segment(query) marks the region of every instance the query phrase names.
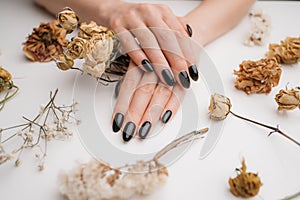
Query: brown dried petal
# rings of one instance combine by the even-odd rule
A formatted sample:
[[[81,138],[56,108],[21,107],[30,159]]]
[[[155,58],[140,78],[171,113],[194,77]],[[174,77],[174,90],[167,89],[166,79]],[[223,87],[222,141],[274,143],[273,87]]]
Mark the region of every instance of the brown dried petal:
[[[38,28],[34,28],[32,34],[29,35],[26,42],[23,43],[24,47],[23,48],[24,53],[27,58],[33,61],[46,62],[50,61],[54,58],[52,57],[57,57],[58,55],[63,53],[63,47],[67,45],[67,41],[65,38],[66,34],[66,30],[62,29],[63,28],[58,27],[58,22],[59,21],[55,20],[49,23],[41,23],[39,27]]]
[[[209,108],[210,114],[210,118],[214,120],[221,120],[225,119],[228,114],[229,114],[231,107],[230,99],[222,95],[218,94],[213,94],[212,96],[211,94],[210,104],[208,110]]]
[[[59,20],[59,25],[67,31],[67,33],[70,33],[77,28],[79,19],[75,12],[70,8],[67,7],[62,10],[64,11],[59,12],[57,16],[58,22]]]
[[[287,37],[285,40],[281,41],[281,43],[279,44],[270,44],[269,46],[269,50],[266,54],[267,57],[270,58],[274,57],[279,62],[277,63],[292,64],[298,62],[300,59],[300,37],[298,38]]]
[[[90,52],[91,48],[90,42],[86,39],[78,37],[75,37],[67,46],[67,56],[68,56],[73,59],[77,59],[77,58],[81,59],[85,57]]]
[[[258,175],[258,174],[253,173],[249,172],[246,172],[246,167],[244,159],[242,162],[242,166],[239,170],[239,175],[232,179],[233,178],[229,178],[228,182],[230,187],[230,190],[232,194],[238,197],[242,197],[247,198],[252,197],[258,194],[259,190],[262,185],[261,181]]]
[[[300,90],[296,89],[286,90],[280,90],[278,94],[277,93],[275,99],[278,105],[278,110],[290,110],[294,109],[298,107],[300,108]]]
[[[236,88],[244,91],[248,94],[255,93],[269,93],[273,87],[278,85],[280,79],[281,73],[281,66],[277,62],[275,58],[267,59],[263,59],[256,61],[243,61],[239,66],[239,71],[234,70],[234,74],[237,75],[235,83]]]

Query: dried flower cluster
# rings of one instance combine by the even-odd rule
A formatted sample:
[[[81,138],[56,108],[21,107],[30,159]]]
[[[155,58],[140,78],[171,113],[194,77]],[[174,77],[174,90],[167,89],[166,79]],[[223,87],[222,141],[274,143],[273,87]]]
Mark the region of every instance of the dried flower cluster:
[[[268,16],[266,15],[261,11],[256,10],[250,13],[250,18],[251,26],[247,39],[244,43],[245,45],[250,46],[258,45],[259,46],[263,45],[270,32],[270,20]]]
[[[214,94],[211,96],[209,110],[210,114],[210,118],[214,120],[221,120],[225,119],[228,115],[230,113],[234,116],[241,119],[260,126],[273,130],[269,133],[269,136],[274,133],[278,133],[294,143],[300,147],[300,143],[294,139],[289,136],[279,129],[279,126],[275,127],[258,122],[241,116],[231,111],[232,106],[230,102],[230,99],[222,95],[218,94]],[[286,99],[285,96],[284,99]]]
[[[270,44],[269,46],[269,50],[266,54],[267,57],[270,58],[274,57],[277,61],[279,63],[286,64],[290,64],[297,63],[300,59],[300,37],[296,38],[290,37],[285,37],[287,38],[279,43],[281,44]]]
[[[238,175],[234,178],[229,178],[229,182],[230,188],[231,193],[236,196],[239,197],[247,198],[255,196],[259,193],[260,188],[262,185],[262,183],[257,173],[255,173],[247,172],[245,161],[244,158],[242,162],[242,167],[239,169],[237,169]]]
[[[99,200],[104,199],[108,200],[123,199],[130,199],[136,195],[143,195],[151,193],[165,182],[168,176],[168,171],[166,167],[158,161],[159,159],[171,150],[179,145],[195,139],[199,136],[202,138],[203,134],[207,132],[207,127],[198,131],[194,131],[176,139],[160,151],[149,161],[139,161],[134,164],[117,168],[113,168],[107,164],[102,163],[96,160],[92,160],[85,164],[80,164],[70,172],[62,172],[59,177],[60,192],[70,200]]]
[[[300,87],[296,87],[295,89],[281,89],[278,94],[277,93],[275,99],[278,105],[278,110],[292,110],[298,107],[300,110]]]
[[[78,23],[78,18],[76,14],[71,8],[66,8],[58,14],[58,19],[60,26],[66,29],[67,33],[71,33],[79,26],[79,30],[78,32],[67,45],[64,52],[57,57],[56,58],[56,62],[58,67],[63,70],[74,69],[73,65],[75,59],[83,59],[84,63],[82,64],[82,68],[75,68],[98,79],[103,80],[107,80],[104,78],[101,79],[106,73],[117,72],[113,74],[122,75],[125,73],[124,66],[127,67],[127,62],[124,62],[122,67],[115,71],[112,68],[112,64],[117,64],[119,61],[116,60],[117,53],[116,47],[118,47],[119,43],[114,34],[113,31],[109,30],[107,27],[99,26],[93,21],[89,23],[84,22],[79,25]]]
[[[274,58],[264,58],[266,59],[261,59],[257,61],[250,61],[252,60],[243,61],[239,66],[239,71],[234,70],[234,74],[238,77],[236,77],[235,86],[236,88],[244,91],[248,94],[257,93],[270,93],[272,88],[273,87],[278,85],[280,78],[282,72],[281,67]]]
[[[3,99],[0,99],[0,110],[2,110],[6,102],[11,98],[17,93],[19,89],[18,86],[14,85],[13,81],[12,80],[12,75],[5,69],[1,66],[0,67],[0,94],[3,92],[5,92]]]
[[[53,22],[45,23],[41,23],[39,27],[38,28],[34,28],[32,33],[28,36],[27,41],[22,44],[24,45],[23,50],[24,52],[26,57],[32,61],[47,62],[51,61],[52,60],[59,55],[63,53],[63,49],[67,44],[67,40],[65,39],[66,35],[66,30],[58,26],[58,21],[56,20],[51,21]]]
[[[57,106],[55,102],[55,98],[57,94],[58,90],[53,93],[55,94],[50,93],[50,100],[45,106],[41,106],[39,113],[36,117],[31,120],[23,116],[24,123],[9,127],[5,128],[0,128],[0,164],[6,163],[7,161],[14,160],[15,162],[15,166],[20,166],[21,162],[21,155],[24,150],[29,149],[37,149],[41,152],[34,155],[39,160],[38,168],[40,171],[44,169],[44,161],[47,154],[47,146],[49,141],[54,140],[64,140],[74,134],[69,130],[68,125],[74,122],[78,123],[80,122],[73,117],[73,115],[77,109],[75,107],[77,103],[75,102],[70,105]],[[20,145],[16,148],[10,151],[12,144],[18,144]]]

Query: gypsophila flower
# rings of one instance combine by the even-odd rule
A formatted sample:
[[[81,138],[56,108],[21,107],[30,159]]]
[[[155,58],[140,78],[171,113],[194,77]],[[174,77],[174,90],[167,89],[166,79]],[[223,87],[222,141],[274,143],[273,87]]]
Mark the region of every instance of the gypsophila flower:
[[[59,106],[55,104],[55,99],[58,91],[57,89],[54,93],[50,92],[50,99],[48,103],[44,106],[40,106],[39,112],[36,117],[32,120],[24,117],[25,123],[5,128],[1,128],[0,135],[0,165],[12,159],[12,155],[16,155],[15,166],[21,166],[21,153],[25,150],[32,149],[36,148],[41,151],[40,154],[35,153],[35,157],[40,161],[38,166],[38,170],[42,171],[45,167],[44,161],[47,154],[47,145],[49,141],[54,140],[65,140],[73,135],[71,129],[70,131],[69,125],[73,124],[78,121],[74,117],[75,104]],[[11,145],[16,143],[17,140],[21,145],[10,151],[5,149],[11,149]]]

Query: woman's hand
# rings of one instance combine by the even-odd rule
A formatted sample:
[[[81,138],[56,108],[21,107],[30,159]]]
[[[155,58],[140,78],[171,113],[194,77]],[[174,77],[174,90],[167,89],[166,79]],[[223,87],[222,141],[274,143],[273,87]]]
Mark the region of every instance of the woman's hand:
[[[170,9],[169,7],[162,5],[119,2],[119,5],[115,7],[114,12],[110,12],[110,17],[108,23],[110,27],[116,32],[122,44],[123,53],[127,53],[136,65],[146,72],[151,72],[155,71],[160,81],[169,86],[174,86],[176,82],[184,88],[190,88],[190,78],[196,81],[198,78],[198,73],[197,68],[194,64],[196,60],[190,47],[190,41],[187,26],[181,22],[180,18],[176,17]]]
[[[137,134],[141,139],[145,139],[147,136],[153,129],[160,120],[164,123],[167,123],[175,114],[179,108],[182,100],[185,94],[186,90],[177,84],[174,86],[167,86],[158,80],[157,74],[145,72],[139,68],[131,61],[127,72],[120,86],[120,89],[113,115],[113,123],[112,127],[114,132],[122,131],[122,137],[125,142],[127,142],[133,138]]]

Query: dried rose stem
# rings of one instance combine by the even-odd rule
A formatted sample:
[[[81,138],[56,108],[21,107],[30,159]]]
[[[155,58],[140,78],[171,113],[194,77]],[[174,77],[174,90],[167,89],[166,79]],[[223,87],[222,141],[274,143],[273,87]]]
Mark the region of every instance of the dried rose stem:
[[[282,199],[280,200],[290,200],[295,199],[295,198],[300,196],[300,192],[298,192],[290,196],[285,197]]]
[[[283,132],[277,127],[273,127],[256,121],[246,118],[236,114],[231,111],[229,112],[236,117],[237,117],[246,121],[259,125],[269,129],[274,130],[268,135],[269,137],[272,133],[276,132],[280,134],[296,144],[296,145],[300,146],[300,143]]]
[[[170,143],[157,153],[153,158],[154,161],[156,161],[161,157],[174,148],[175,148],[179,145],[188,140],[197,135],[201,135],[207,132],[208,130],[208,128],[204,128],[200,130],[196,130],[182,136],[176,139]]]

